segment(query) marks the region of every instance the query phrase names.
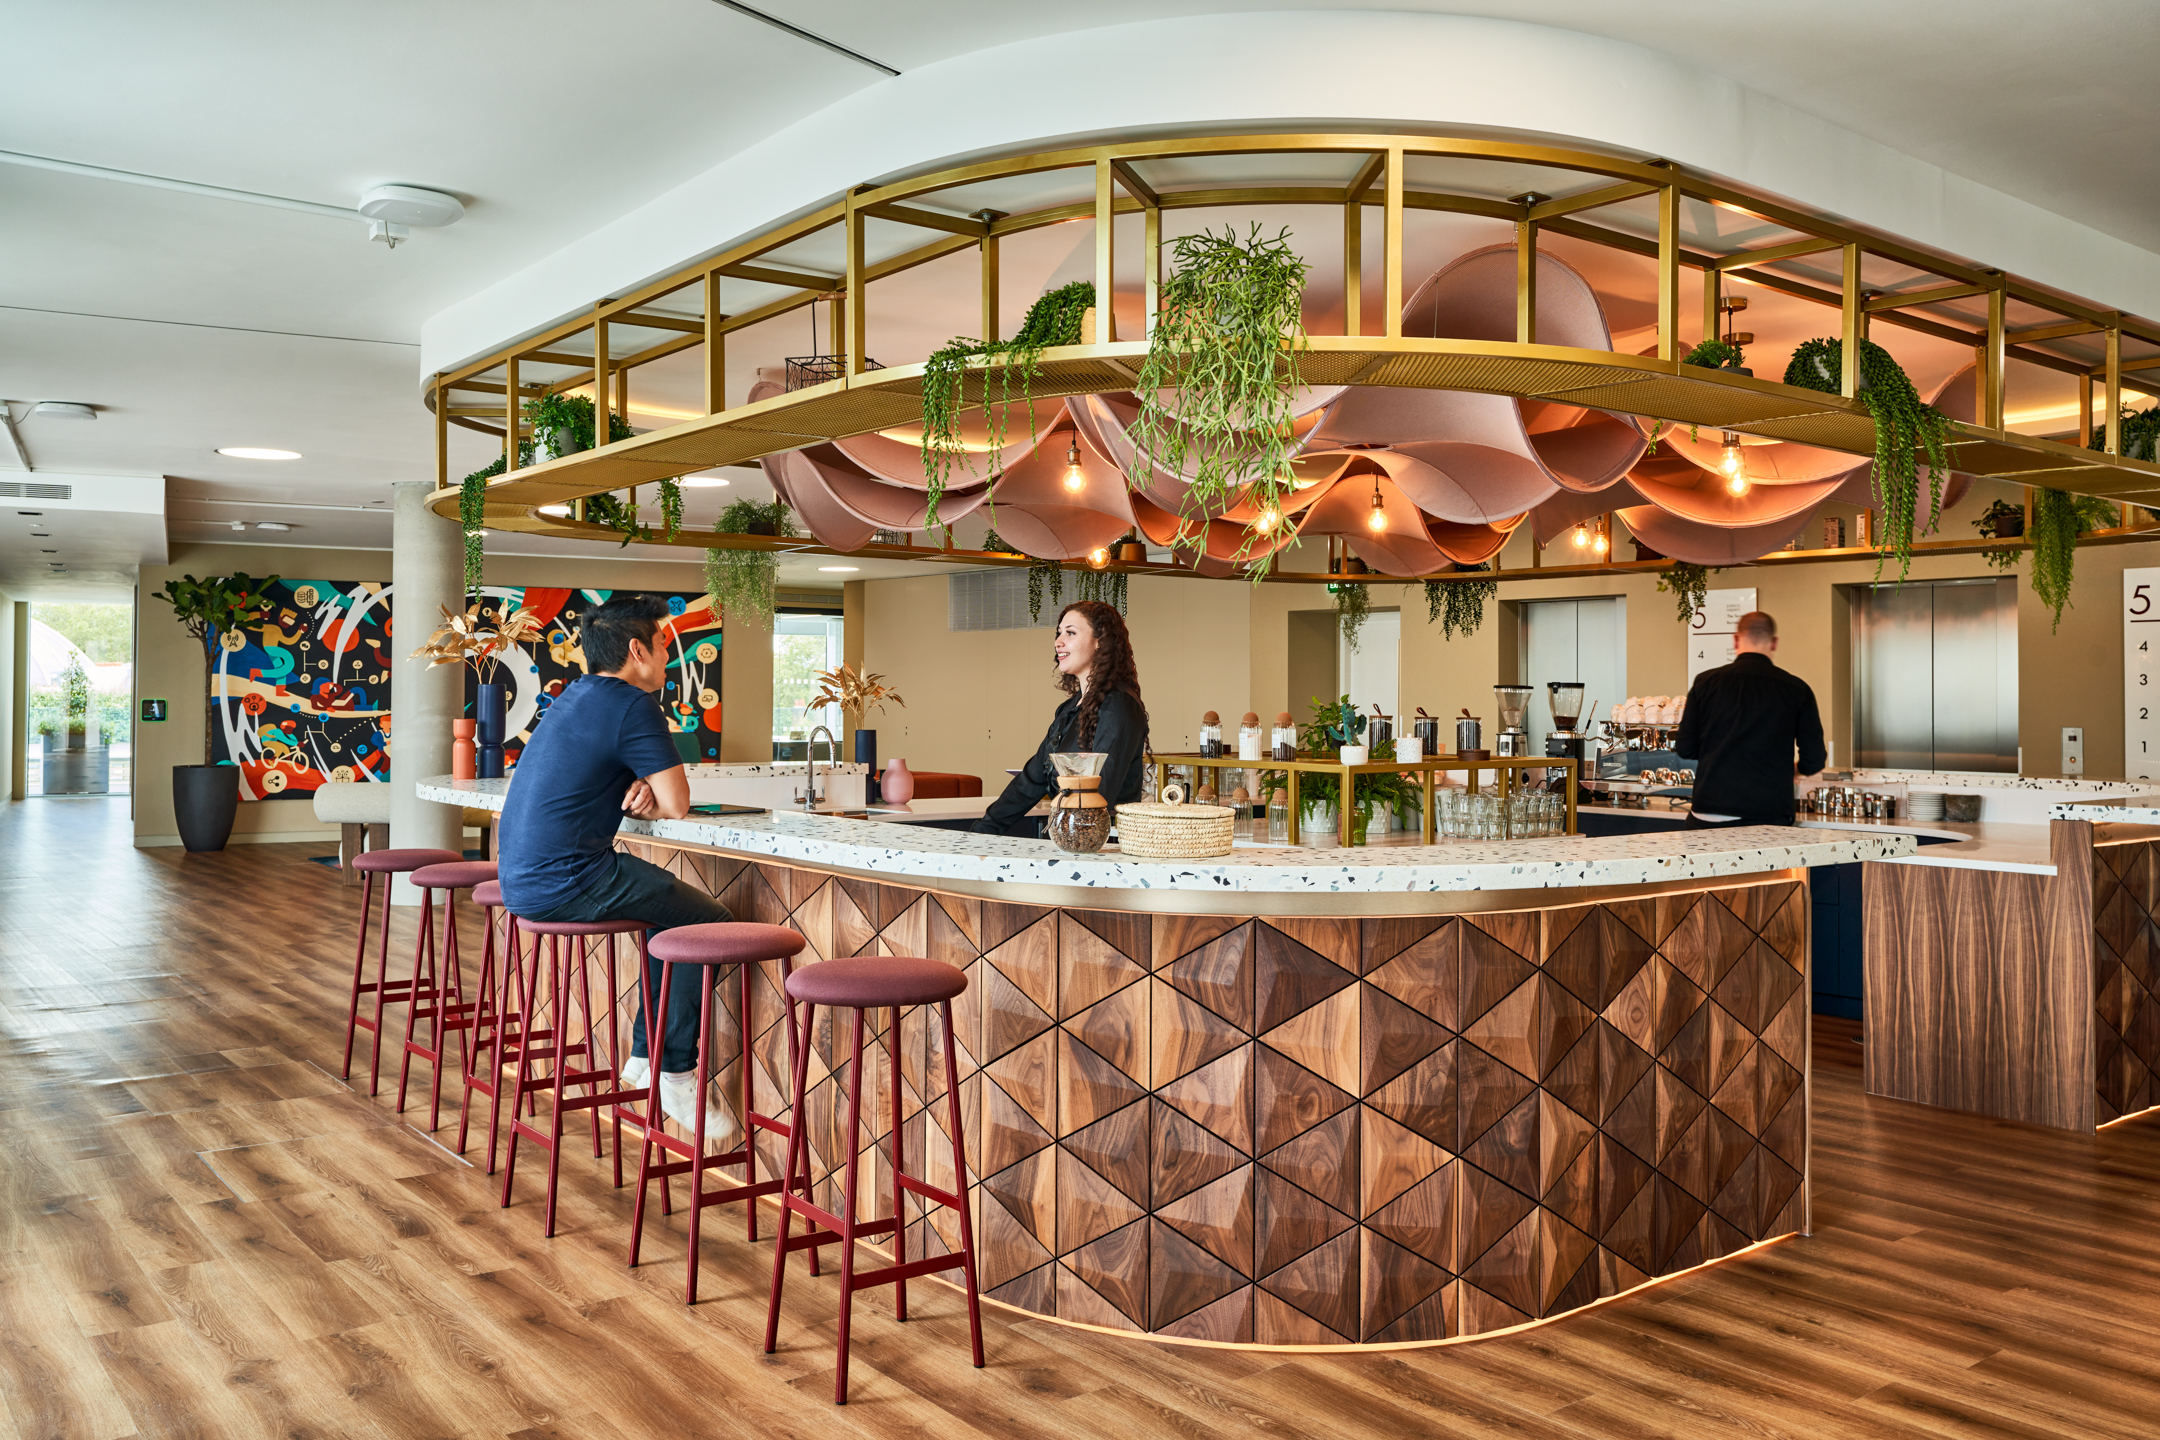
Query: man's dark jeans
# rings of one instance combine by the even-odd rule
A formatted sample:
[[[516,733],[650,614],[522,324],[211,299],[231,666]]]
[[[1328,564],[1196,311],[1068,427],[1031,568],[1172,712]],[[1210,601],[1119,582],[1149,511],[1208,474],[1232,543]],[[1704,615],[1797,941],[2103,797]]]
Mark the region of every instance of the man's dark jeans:
[[[540,921],[591,922],[605,920],[636,920],[646,922],[652,931],[731,920],[731,915],[719,901],[648,861],[616,851],[611,854],[612,869],[570,901],[528,917]],[[670,1074],[696,1069],[703,966],[677,966],[669,987],[668,1013],[663,1020],[662,1070]],[[642,1010],[633,1017],[632,1055],[642,1057],[648,1054]],[[657,999],[661,962],[649,961],[642,982],[645,992]]]

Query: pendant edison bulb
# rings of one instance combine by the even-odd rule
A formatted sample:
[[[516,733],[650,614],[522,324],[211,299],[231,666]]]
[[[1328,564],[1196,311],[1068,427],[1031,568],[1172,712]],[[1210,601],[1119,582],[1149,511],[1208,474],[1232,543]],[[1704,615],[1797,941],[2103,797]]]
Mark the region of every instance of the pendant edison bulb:
[[[1076,442],[1069,446],[1066,466],[1063,477],[1063,485],[1065,490],[1071,493],[1077,493],[1083,490],[1086,484],[1086,477],[1081,465],[1079,452]]]

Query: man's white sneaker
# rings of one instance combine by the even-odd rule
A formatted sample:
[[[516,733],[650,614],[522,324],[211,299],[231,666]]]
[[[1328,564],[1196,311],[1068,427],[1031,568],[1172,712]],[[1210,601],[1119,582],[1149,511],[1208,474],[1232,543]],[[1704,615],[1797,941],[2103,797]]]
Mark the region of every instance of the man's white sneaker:
[[[694,1130],[702,1090],[695,1071],[663,1072],[659,1084],[664,1115],[686,1129]],[[723,1151],[734,1148],[741,1133],[739,1123],[724,1107],[712,1104],[707,1096],[705,1112],[706,1140]]]
[[[621,1088],[627,1090],[641,1090],[648,1087],[650,1080],[650,1070],[649,1061],[646,1057],[632,1056],[627,1059],[621,1068],[620,1075]]]

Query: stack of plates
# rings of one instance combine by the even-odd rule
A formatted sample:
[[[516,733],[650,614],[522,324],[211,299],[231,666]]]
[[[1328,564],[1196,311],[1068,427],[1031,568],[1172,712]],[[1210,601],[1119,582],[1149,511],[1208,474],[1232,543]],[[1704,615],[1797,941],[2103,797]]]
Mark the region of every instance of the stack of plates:
[[[1907,805],[1908,818],[1916,821],[1937,822],[1942,821],[1944,812],[1944,796],[1938,792],[1916,792],[1909,793]]]

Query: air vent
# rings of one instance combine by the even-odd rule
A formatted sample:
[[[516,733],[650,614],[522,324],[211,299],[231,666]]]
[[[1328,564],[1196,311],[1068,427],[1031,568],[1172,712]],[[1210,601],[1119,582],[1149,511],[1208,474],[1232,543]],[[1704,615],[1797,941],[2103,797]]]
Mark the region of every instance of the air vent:
[[[1029,617],[1027,571],[1018,567],[956,574],[948,577],[948,631],[1029,629],[1053,627],[1058,606],[1046,595],[1040,620]]]
[[[44,482],[0,481],[0,499],[68,500],[72,498],[72,485]]]

